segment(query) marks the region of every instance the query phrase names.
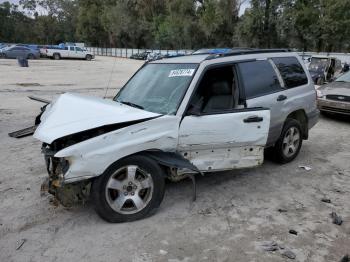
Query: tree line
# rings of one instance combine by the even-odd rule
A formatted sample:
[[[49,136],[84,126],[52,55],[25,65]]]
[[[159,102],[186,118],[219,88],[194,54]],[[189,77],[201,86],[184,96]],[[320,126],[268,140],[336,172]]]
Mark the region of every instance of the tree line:
[[[34,43],[43,44],[57,44],[61,42],[85,42],[88,46],[145,48],[162,49],[196,49],[206,47],[242,47],[265,48],[296,48],[301,51],[350,52],[350,0],[21,0],[19,6],[6,2],[0,4],[0,42]],[[240,15],[240,7],[248,1],[251,6]]]

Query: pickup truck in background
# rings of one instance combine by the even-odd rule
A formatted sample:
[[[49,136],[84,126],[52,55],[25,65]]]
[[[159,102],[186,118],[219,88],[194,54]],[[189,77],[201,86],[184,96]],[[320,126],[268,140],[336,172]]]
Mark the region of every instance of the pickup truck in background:
[[[90,52],[80,47],[76,46],[66,46],[62,48],[53,47],[55,48],[49,47],[48,47],[41,51],[46,55],[46,57],[52,58],[56,60],[67,58],[74,59],[85,59],[89,61],[93,59],[94,59],[94,55]]]

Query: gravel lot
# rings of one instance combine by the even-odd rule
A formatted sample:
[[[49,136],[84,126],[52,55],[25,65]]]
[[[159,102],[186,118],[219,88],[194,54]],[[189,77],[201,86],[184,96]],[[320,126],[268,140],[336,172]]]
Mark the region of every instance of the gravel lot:
[[[56,207],[50,202],[51,196],[40,197],[40,183],[46,175],[43,158],[40,152],[40,143],[31,137],[16,139],[8,137],[7,133],[32,125],[41,105],[28,99],[27,95],[36,95],[44,98],[51,99],[61,93],[69,91],[103,96],[109,81],[111,86],[106,96],[111,97],[140,66],[143,62],[124,59],[97,57],[95,61],[51,60],[29,61],[30,68],[19,68],[15,60],[0,60],[0,245],[0,261],[182,261],[285,261],[292,260],[282,255],[286,251],[292,251],[296,256],[295,261],[339,261],[345,255],[350,253],[350,121],[346,118],[321,117],[320,122],[310,131],[310,139],[304,143],[298,158],[290,164],[278,165],[267,160],[262,167],[248,170],[212,174],[198,178],[197,202],[191,202],[191,182],[186,180],[176,183],[168,183],[165,198],[159,210],[154,216],[137,222],[120,224],[109,224],[99,218],[89,203],[73,208]],[[342,216],[343,222],[341,226],[333,224],[330,215],[333,211]],[[299,168],[299,164],[311,167],[310,171]],[[267,241],[274,241],[278,244],[266,247]],[[323,197],[330,199],[331,203],[322,202]],[[289,233],[290,229],[297,231],[297,235]],[[269,248],[276,251],[264,251]]]

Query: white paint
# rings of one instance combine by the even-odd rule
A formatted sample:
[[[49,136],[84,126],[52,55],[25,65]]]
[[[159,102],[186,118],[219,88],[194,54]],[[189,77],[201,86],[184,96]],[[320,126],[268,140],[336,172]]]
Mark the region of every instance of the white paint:
[[[202,171],[230,169],[255,166],[263,162],[263,148],[266,142],[270,119],[269,110],[254,111],[202,116],[188,116],[183,119],[179,137],[180,116],[162,116],[123,128],[89,139],[66,148],[56,153],[55,157],[64,157],[69,161],[70,167],[65,176],[66,182],[73,182],[97,176],[103,173],[112,163],[126,156],[147,150],[160,150],[168,152],[189,152],[187,158]],[[56,139],[70,134],[105,125],[125,122],[153,117],[159,115],[107,100],[71,94],[64,94],[48,107],[41,119],[42,121],[33,137],[49,144]],[[262,116],[264,121],[256,123],[244,123],[243,119],[252,116]]]
[[[173,77],[188,76],[192,76],[195,71],[195,69],[178,69],[174,70],[171,70],[168,77]]]
[[[70,163],[70,167],[65,176],[66,182],[71,182],[97,176],[103,173],[107,167],[116,161],[126,156],[139,152],[152,149],[166,151],[175,151],[177,146],[178,129],[180,118],[176,116],[164,116],[130,126],[101,135],[66,148],[56,153],[55,157],[64,157],[68,159]]]
[[[67,93],[58,97],[58,99],[52,103],[48,105],[44,113],[41,118],[41,123],[37,129],[33,136],[39,140],[49,144],[58,138],[86,130],[106,125],[114,124],[137,120],[159,116],[159,114],[149,112],[135,108],[110,100]]]
[[[61,58],[84,58],[87,56],[85,55],[90,55],[93,57],[94,57],[93,53],[82,48],[77,46],[67,46],[67,50],[65,49],[56,49],[44,48],[42,52],[48,57],[53,57],[54,54],[59,53]]]
[[[266,143],[270,122],[270,110],[259,110],[257,111],[236,112],[224,114],[218,114],[198,116],[186,116],[180,125],[178,150],[196,166],[200,171],[207,171],[222,170],[255,166],[263,163],[263,149]],[[263,118],[262,122],[243,123],[245,118],[256,116]]]
[[[161,255],[165,255],[169,253],[165,250],[161,250],[163,249],[159,250],[159,252]]]

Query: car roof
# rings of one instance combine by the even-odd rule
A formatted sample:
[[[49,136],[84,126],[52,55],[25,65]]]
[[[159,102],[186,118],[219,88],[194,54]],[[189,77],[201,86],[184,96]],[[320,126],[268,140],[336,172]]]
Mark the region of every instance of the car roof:
[[[200,63],[204,61],[213,62],[213,63],[218,62],[224,62],[240,60],[247,59],[261,58],[274,57],[288,57],[292,56],[295,57],[300,55],[294,52],[285,51],[281,51],[272,49],[270,50],[254,50],[234,51],[230,53],[216,54],[207,54],[189,55],[172,58],[168,58],[157,60],[149,63],[161,64],[180,63]]]
[[[188,55],[175,57],[160,59],[162,60],[157,60],[150,63],[160,63],[164,64],[169,63],[200,63],[210,56],[211,55],[206,54],[204,55]]]

